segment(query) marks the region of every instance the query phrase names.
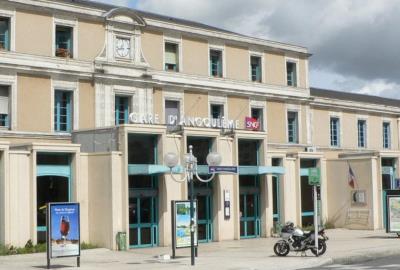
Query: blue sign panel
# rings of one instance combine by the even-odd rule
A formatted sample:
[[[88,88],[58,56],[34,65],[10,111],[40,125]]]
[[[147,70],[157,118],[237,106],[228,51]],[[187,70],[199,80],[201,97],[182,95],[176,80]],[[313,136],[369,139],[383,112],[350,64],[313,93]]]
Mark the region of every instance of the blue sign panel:
[[[49,203],[48,208],[48,250],[50,258],[80,256],[80,218],[79,203]]]
[[[215,173],[230,173],[237,174],[238,170],[238,167],[236,166],[209,166],[209,172],[210,174]]]

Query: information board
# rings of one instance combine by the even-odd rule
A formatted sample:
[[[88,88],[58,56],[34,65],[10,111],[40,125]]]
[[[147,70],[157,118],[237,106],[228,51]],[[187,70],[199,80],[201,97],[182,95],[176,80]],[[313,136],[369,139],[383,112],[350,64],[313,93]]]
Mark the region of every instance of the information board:
[[[400,196],[398,195],[390,195],[388,196],[387,197],[387,232],[396,233],[400,233]]]
[[[49,203],[47,207],[47,248],[48,258],[73,257],[80,257],[80,210],[79,203]]]
[[[190,216],[190,200],[184,201],[172,201],[173,211],[173,242],[175,248],[182,248],[191,247],[191,236],[190,225],[191,221]],[[194,200],[194,229],[195,227],[194,236],[194,243],[197,247],[197,208],[197,204]]]

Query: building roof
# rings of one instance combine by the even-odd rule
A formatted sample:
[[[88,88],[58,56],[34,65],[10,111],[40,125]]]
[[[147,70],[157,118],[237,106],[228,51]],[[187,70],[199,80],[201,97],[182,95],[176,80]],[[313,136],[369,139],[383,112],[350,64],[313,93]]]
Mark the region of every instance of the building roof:
[[[394,107],[400,107],[400,99],[394,99],[381,97],[377,96],[362,94],[347,92],[317,88],[310,87],[310,94],[311,96],[336,99],[353,101],[369,103],[382,105]]]
[[[250,38],[274,44],[282,44],[292,46],[298,48],[306,49],[305,47],[297,45],[281,42],[263,39],[242,34],[209,25],[189,20],[158,14],[126,7],[127,8],[135,12],[139,15],[144,17],[144,18],[163,21],[187,26],[207,30],[220,32],[233,35],[240,36],[244,38]],[[119,6],[97,2],[92,0],[57,0],[55,1],[68,2],[73,3],[85,6],[99,9],[107,11],[118,8],[122,6]]]

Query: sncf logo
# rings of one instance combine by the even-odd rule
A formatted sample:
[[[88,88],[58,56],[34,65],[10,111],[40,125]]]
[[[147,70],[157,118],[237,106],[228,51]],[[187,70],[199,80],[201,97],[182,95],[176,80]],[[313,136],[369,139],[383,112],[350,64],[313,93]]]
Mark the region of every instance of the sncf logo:
[[[250,117],[246,117],[245,120],[245,125],[246,129],[257,130],[261,129],[260,128],[260,123],[257,119]]]

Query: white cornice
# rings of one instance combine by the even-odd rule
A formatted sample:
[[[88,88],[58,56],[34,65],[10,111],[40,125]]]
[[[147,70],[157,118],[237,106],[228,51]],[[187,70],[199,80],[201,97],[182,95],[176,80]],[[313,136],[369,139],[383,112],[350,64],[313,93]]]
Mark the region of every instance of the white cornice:
[[[81,77],[92,77],[92,75],[94,68],[93,62],[83,61],[72,59],[67,59],[55,57],[37,56],[12,52],[4,51],[0,51],[0,67],[12,70],[21,71],[25,71],[29,73],[34,72],[39,72],[42,74],[48,74],[55,73],[62,74],[75,75]]]
[[[158,71],[149,71],[148,74],[152,76],[153,80],[158,81],[161,83],[180,85],[182,87],[196,88],[212,90],[224,90],[228,92],[235,92],[241,95],[249,95],[254,94],[260,96],[269,96],[273,95],[278,96],[281,98],[293,98],[308,99],[309,95],[309,89],[288,87],[282,86],[262,84],[254,84],[253,82],[239,81],[222,78],[207,77],[177,73]]]
[[[314,97],[314,100],[310,104],[311,106],[328,108],[333,110],[337,110],[337,109],[368,112],[376,113],[380,114],[384,113],[393,115],[400,115],[400,108],[376,104],[365,103],[348,100],[341,100],[337,99],[327,98]]]
[[[103,15],[105,11],[104,10],[96,9],[92,7],[79,6],[76,4],[70,4],[66,2],[59,1],[45,0],[6,0],[10,3],[21,4],[23,5],[37,7],[41,9],[53,9],[67,12],[71,12],[79,14],[99,17],[103,17]]]

